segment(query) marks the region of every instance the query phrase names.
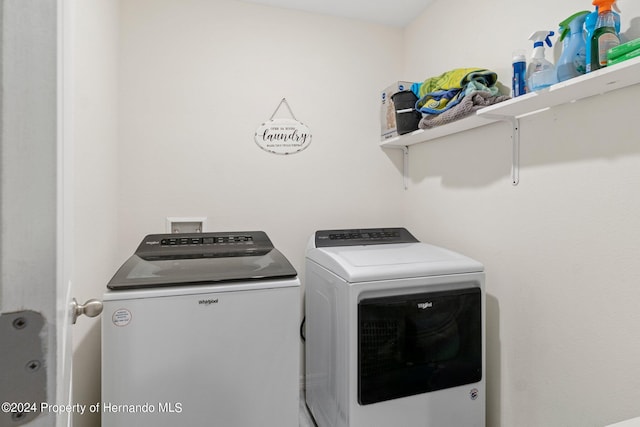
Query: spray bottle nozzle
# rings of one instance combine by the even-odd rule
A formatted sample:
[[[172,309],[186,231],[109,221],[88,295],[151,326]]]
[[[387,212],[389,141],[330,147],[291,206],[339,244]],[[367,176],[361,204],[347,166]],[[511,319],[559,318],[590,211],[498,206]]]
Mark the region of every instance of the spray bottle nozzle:
[[[541,30],[543,31],[537,31],[531,34],[528,40],[534,41],[534,47],[542,47],[544,41],[550,47],[552,47],[552,43],[550,37],[554,35],[554,31]]]
[[[534,41],[534,47],[533,51],[532,58],[544,58],[544,45],[545,41],[549,47],[552,47],[552,43],[550,37],[554,35],[554,31],[542,30],[540,31],[536,31],[529,36],[529,40]]]
[[[598,8],[599,13],[603,13],[609,11],[613,8],[617,9],[619,11],[616,4],[616,0],[592,0],[592,4]]]
[[[590,12],[586,10],[584,11],[578,12],[572,15],[563,21],[559,24],[559,28],[560,34],[559,41],[563,41],[567,35],[574,32],[572,27],[576,27],[575,30],[580,30],[583,24],[586,17]]]
[[[528,39],[537,43],[539,42],[541,43],[545,41],[550,48],[552,45],[551,39],[549,38],[555,34],[554,31],[540,30],[542,31],[537,31],[531,34],[530,38]]]

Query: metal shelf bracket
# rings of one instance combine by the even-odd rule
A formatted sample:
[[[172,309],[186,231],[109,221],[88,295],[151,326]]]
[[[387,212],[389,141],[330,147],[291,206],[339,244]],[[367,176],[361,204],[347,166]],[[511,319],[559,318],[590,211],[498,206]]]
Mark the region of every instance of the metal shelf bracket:
[[[406,190],[408,189],[409,177],[409,148],[408,146],[404,146],[403,148],[402,146],[403,154],[403,179],[404,189]]]
[[[497,115],[491,116],[487,115],[486,117],[498,121],[506,122],[511,124],[512,130],[511,138],[512,146],[511,182],[513,186],[517,186],[519,183],[520,159],[520,121],[518,117],[512,116]],[[403,186],[406,191],[409,187],[409,145],[402,145],[391,145],[382,148],[402,149],[403,155],[403,169],[402,173],[403,179]]]
[[[383,147],[384,148],[396,150],[402,150],[402,170],[403,186],[406,191],[409,186],[409,146],[393,145],[395,146],[391,146]]]
[[[512,125],[512,170],[511,168],[512,184],[513,186],[517,186],[519,182],[520,156],[520,130],[519,119],[515,117],[510,117],[510,121]]]

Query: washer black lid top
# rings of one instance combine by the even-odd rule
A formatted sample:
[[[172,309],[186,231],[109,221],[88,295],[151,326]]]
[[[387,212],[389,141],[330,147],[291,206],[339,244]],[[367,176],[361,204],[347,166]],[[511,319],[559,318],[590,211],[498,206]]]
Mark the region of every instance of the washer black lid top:
[[[357,229],[327,230],[320,230],[315,233],[315,247],[329,247],[352,246],[388,244],[409,243],[415,243],[420,242],[404,228],[396,227],[398,228],[379,228]]]
[[[266,234],[261,231],[227,232],[147,235],[134,253],[122,266],[107,285],[108,289],[117,290],[177,286],[246,280],[263,280],[295,277],[297,272],[283,254],[275,248]]]

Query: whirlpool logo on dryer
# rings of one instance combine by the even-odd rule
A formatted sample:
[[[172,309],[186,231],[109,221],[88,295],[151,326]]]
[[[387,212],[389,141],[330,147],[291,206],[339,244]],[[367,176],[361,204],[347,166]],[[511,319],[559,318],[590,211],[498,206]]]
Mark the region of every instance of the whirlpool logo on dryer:
[[[418,308],[423,309],[431,308],[433,307],[433,303],[431,302],[425,302],[423,303],[418,303],[417,306]]]
[[[218,298],[214,299],[203,299],[199,300],[199,305],[204,305],[208,306],[209,305],[216,304],[220,301],[219,300]]]

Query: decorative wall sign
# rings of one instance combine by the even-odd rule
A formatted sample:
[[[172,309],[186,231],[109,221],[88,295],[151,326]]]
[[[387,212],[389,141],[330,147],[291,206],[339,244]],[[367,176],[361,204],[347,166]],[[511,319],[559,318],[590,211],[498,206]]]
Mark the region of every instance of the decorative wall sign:
[[[311,142],[312,136],[308,127],[296,119],[285,98],[283,98],[269,120],[257,128],[255,135],[255,141],[258,146],[264,150],[276,154],[293,154],[301,151],[308,147]],[[281,118],[273,118],[283,104],[286,106],[293,119]]]

